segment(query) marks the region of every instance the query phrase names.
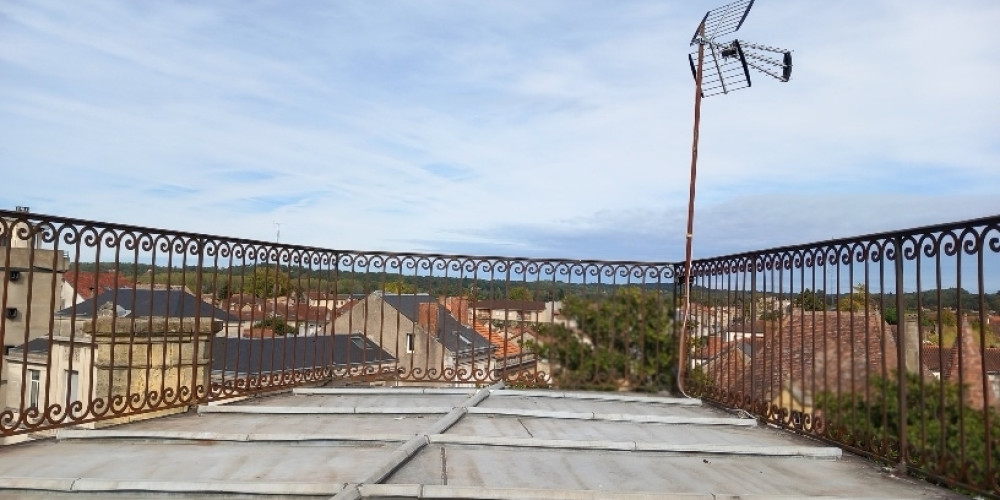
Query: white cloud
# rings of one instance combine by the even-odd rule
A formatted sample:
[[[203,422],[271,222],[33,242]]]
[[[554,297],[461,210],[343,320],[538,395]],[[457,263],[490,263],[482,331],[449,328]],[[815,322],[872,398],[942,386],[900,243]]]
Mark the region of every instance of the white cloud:
[[[685,59],[694,25],[711,5],[643,0],[615,2],[477,2],[457,1],[375,4],[359,1],[286,5],[227,3],[137,6],[115,2],[7,2],[0,9],[5,48],[0,53],[0,132],[5,138],[0,157],[22,190],[0,194],[0,204],[67,216],[270,240],[280,219],[283,241],[340,248],[673,260],[681,255],[691,141],[693,83]],[[739,37],[796,50],[793,80],[786,85],[755,76],[753,88],[704,100],[698,186],[698,232],[714,237],[697,247],[715,254],[887,229],[998,212],[991,196],[998,181],[1000,106],[991,89],[1000,76],[1000,51],[993,42],[1000,7],[989,1],[768,2],[757,1]]]

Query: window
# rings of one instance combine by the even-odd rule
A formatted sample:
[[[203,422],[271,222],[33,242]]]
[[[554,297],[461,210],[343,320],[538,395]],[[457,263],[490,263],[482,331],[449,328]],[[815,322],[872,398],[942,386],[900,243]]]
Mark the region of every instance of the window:
[[[406,353],[413,353],[414,351],[415,343],[414,334],[409,332],[406,336]]]
[[[77,394],[78,382],[78,371],[74,370],[65,370],[66,394],[66,404],[68,405],[73,402],[78,400]]]
[[[355,336],[351,336],[351,340],[354,345],[359,348],[363,350],[367,348],[366,342],[362,336],[353,335]]]
[[[28,393],[28,407],[37,407],[39,403],[40,387],[40,370],[30,369],[28,371],[29,378]]]

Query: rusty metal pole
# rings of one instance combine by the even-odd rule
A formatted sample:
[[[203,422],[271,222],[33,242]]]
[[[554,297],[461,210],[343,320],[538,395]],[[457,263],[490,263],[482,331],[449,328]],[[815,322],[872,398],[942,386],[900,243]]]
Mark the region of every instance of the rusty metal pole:
[[[685,356],[687,347],[687,330],[691,304],[690,299],[692,275],[692,251],[694,219],[694,206],[695,200],[698,150],[700,122],[700,112],[702,96],[702,88],[704,57],[704,44],[698,43],[698,57],[695,80],[696,80],[694,118],[689,194],[686,235],[686,243],[684,277],[684,301],[682,325],[679,337],[680,345],[678,365],[678,385],[681,393],[687,397],[684,385]],[[698,29],[698,37],[703,38],[705,34],[705,24],[703,20]]]
[[[913,366],[907,366],[908,360],[906,354],[908,342],[908,336],[915,332],[908,332],[905,318],[904,283],[903,274],[904,270],[903,261],[904,256],[902,236],[896,235],[893,240],[895,255],[894,267],[897,320],[896,330],[897,367],[898,394],[899,428],[898,432],[899,448],[899,459],[896,468],[900,473],[908,474],[909,455],[908,451],[907,404],[908,376],[911,369],[918,374],[920,369]],[[884,358],[889,353],[883,353]]]

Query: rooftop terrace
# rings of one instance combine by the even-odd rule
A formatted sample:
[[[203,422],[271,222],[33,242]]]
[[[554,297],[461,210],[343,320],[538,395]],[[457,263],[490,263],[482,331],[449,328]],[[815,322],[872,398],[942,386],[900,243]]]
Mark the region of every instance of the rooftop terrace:
[[[865,498],[963,498],[955,493],[901,477],[833,447],[701,405],[700,400],[632,394],[505,389],[500,384],[485,389],[381,388],[311,388],[223,405],[204,405],[189,413],[97,430],[60,429],[54,439],[6,447],[0,454],[0,498],[108,498],[121,497],[250,498],[560,498],[698,499]]]
[[[0,497],[119,497],[530,498],[745,498],[951,498],[958,495],[930,484],[1000,499],[1000,374],[995,363],[1000,337],[1000,257],[1000,216],[693,261],[689,277],[682,263],[591,261],[345,251],[0,211],[0,343],[0,441]],[[109,273],[117,285],[85,298],[74,289],[83,273]]]

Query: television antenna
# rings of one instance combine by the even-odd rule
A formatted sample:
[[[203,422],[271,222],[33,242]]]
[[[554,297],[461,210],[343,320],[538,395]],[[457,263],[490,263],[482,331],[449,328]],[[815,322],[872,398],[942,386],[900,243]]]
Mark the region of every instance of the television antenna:
[[[723,42],[717,38],[739,31],[755,0],[737,0],[726,5],[708,11],[699,24],[689,44],[698,48],[689,54],[688,58],[696,85],[691,168],[686,238],[685,265],[682,278],[684,282],[684,302],[682,324],[680,335],[680,352],[678,368],[678,386],[685,395],[682,371],[685,363],[687,327],[691,309],[690,294],[692,275],[692,253],[694,206],[696,187],[697,161],[702,97],[725,94],[751,86],[750,68],[783,82],[789,81],[792,69],[792,52],[782,49],[735,39]]]

